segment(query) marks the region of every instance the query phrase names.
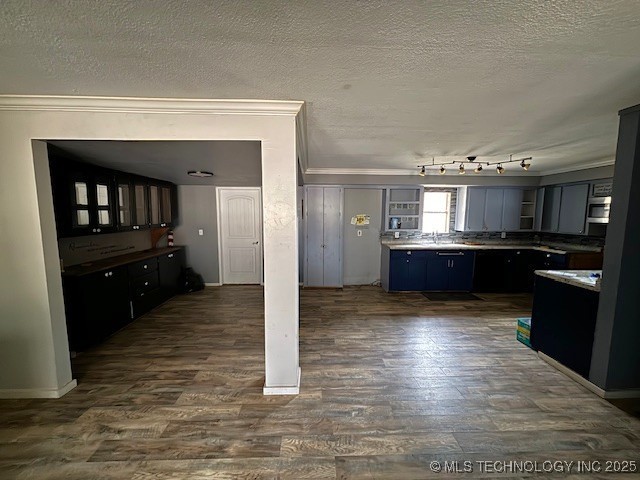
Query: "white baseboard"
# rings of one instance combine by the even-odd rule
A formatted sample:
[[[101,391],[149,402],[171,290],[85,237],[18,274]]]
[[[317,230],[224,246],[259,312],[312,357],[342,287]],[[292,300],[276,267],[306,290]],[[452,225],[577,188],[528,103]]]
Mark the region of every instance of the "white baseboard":
[[[302,369],[298,368],[298,377],[296,386],[282,387],[283,386],[277,387],[267,387],[266,384],[263,388],[263,395],[295,395],[299,394],[300,390],[301,376],[301,370]]]
[[[60,398],[77,386],[77,381],[74,379],[62,387],[57,389],[0,389],[0,398],[5,399],[49,398],[52,399]]]
[[[206,283],[206,281],[204,285],[207,287],[217,287],[223,285],[220,283]]]
[[[547,363],[573,380],[583,386],[603,399],[615,399],[636,398],[640,398],[640,389],[610,390],[605,390],[599,387],[569,368],[550,357],[542,352],[538,351],[538,356]]]

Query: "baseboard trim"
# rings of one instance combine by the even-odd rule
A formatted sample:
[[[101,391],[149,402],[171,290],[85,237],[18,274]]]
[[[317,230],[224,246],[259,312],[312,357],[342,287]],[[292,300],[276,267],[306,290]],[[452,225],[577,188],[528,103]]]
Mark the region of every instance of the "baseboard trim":
[[[77,380],[73,379],[64,386],[57,389],[0,389],[0,399],[17,399],[40,398],[46,398],[53,399],[60,398],[77,386]]]
[[[301,377],[301,370],[302,369],[298,368],[298,377],[296,386],[286,387],[267,387],[266,384],[263,388],[263,395],[298,395],[300,391]]]
[[[207,287],[217,287],[223,285],[220,283],[206,283],[206,281],[204,285]]]
[[[541,359],[593,393],[604,399],[615,399],[636,398],[640,398],[640,389],[612,390],[605,390],[599,387],[569,368],[550,357],[539,350],[538,355]]]

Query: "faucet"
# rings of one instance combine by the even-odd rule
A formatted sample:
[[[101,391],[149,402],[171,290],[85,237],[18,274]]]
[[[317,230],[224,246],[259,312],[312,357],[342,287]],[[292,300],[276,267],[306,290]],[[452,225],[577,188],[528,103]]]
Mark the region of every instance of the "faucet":
[[[437,244],[438,242],[437,231],[433,231],[432,235],[433,237],[434,243]]]

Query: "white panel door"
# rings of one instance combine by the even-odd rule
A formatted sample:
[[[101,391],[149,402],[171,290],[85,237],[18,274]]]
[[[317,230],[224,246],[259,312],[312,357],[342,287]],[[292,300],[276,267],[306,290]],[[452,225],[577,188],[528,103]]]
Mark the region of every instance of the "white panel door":
[[[261,193],[259,188],[218,188],[219,220],[219,230],[222,278],[220,283],[227,284],[260,284],[262,277],[262,238]]]

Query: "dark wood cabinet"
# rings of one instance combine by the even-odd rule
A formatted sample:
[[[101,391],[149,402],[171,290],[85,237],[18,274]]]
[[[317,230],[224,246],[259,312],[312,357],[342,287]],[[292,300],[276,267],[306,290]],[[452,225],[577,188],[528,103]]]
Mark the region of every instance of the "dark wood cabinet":
[[[185,253],[183,248],[167,249],[160,254],[129,263],[125,262],[115,267],[83,274],[80,267],[71,267],[63,278],[64,297],[69,341],[71,350],[80,351],[99,343],[135,319],[148,312],[173,296],[180,292],[180,281],[182,270],[185,265]],[[100,262],[115,261],[111,259]]]
[[[74,351],[81,351],[99,343],[107,337],[130,322],[129,285],[126,267],[117,267],[107,270],[93,273],[78,277],[64,277],[63,282],[68,334],[69,338],[70,349]]]
[[[58,236],[63,237],[90,235],[115,232],[117,228],[114,205],[115,201],[114,185],[113,178],[110,171],[90,165],[53,156],[50,160],[50,166],[54,207]]]
[[[174,219],[177,215],[175,210],[176,200],[175,186],[166,182],[154,181],[150,181],[148,185],[149,211],[149,222],[151,226],[155,228],[162,227],[171,227],[174,223]]]
[[[177,219],[177,187],[172,183],[99,167],[70,158],[54,147],[50,147],[49,152],[55,215],[59,237],[68,237],[137,230],[153,227],[173,227]]]
[[[178,293],[181,287],[180,283],[182,271],[186,263],[184,248],[177,251],[163,255],[158,257],[159,285],[162,298],[169,298]]]

